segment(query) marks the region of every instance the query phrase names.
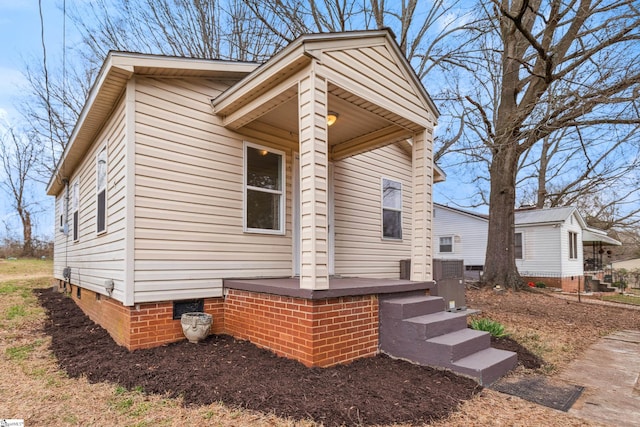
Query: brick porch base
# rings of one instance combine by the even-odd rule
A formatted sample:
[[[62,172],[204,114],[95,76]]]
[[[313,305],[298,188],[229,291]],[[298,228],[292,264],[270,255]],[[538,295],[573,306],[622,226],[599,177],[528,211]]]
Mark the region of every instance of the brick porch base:
[[[225,298],[208,298],[204,300],[204,311],[213,316],[212,333],[219,334],[225,333],[241,339],[246,339],[279,355],[297,360],[308,366],[326,367],[373,355],[378,352],[378,298],[375,294],[314,299],[301,298],[240,290],[229,289]],[[128,307],[113,299],[74,285],[67,285],[67,291],[79,307],[94,321],[106,329],[116,342],[130,350],[153,347],[184,339],[179,319],[173,320],[173,301],[143,303]],[[58,281],[59,290],[64,290],[64,282]]]

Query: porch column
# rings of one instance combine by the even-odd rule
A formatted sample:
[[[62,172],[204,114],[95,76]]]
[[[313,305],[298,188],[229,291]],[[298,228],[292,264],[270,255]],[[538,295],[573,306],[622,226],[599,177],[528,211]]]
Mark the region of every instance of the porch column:
[[[413,178],[413,195],[411,258],[411,281],[426,281],[432,279],[432,190],[433,175],[432,142],[432,131],[427,129],[413,135],[412,154]]]
[[[299,101],[300,182],[300,230],[301,236],[300,253],[300,287],[306,289],[329,289],[328,252],[328,175],[327,124],[326,120],[327,108],[327,83],[325,79],[318,77],[312,68],[309,75],[300,80],[298,93]]]

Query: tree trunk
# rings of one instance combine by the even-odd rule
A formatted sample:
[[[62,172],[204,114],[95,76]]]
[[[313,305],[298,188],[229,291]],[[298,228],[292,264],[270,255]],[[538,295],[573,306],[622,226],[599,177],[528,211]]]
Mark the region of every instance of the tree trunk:
[[[519,288],[522,282],[517,270],[514,251],[515,247],[514,228],[515,184],[518,160],[517,147],[512,144],[497,144],[500,149],[494,153],[490,169],[491,177],[490,206],[489,214],[488,237],[483,278],[483,282],[493,285],[499,285],[503,287]]]
[[[19,216],[20,216],[23,228],[23,244],[22,257],[29,257],[33,256],[32,224],[31,217],[29,211],[23,208],[19,210]]]

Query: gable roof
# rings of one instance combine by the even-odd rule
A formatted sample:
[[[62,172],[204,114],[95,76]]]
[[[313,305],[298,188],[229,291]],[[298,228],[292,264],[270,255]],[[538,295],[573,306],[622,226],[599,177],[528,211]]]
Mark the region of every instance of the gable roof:
[[[76,168],[113,111],[118,100],[124,92],[128,81],[136,74],[150,76],[181,77],[206,77],[238,80],[258,67],[257,63],[176,57],[111,51],[107,56],[99,73],[91,89],[64,151],[47,186],[47,195],[56,195],[64,186],[63,182]]]
[[[466,216],[485,221],[488,221],[488,215],[479,213],[445,205],[434,202],[433,205],[438,208]]]
[[[583,229],[587,227],[586,223],[575,207],[569,206],[567,207],[559,207],[540,209],[520,210],[515,212],[515,225],[528,225],[549,224],[565,222],[570,216],[575,214],[580,224]]]
[[[238,128],[251,118],[237,118],[234,113],[285,81],[287,77],[313,62],[322,64],[324,55],[330,56],[332,52],[362,47],[385,46],[391,58],[412,89],[413,95],[419,99],[427,115],[432,114],[429,118],[421,117],[420,112],[411,112],[413,119],[422,126],[432,125],[439,114],[437,108],[413,69],[403,54],[389,29],[330,33],[308,34],[299,37],[250,74],[211,101],[215,113],[225,118],[225,127]],[[291,97],[296,88],[283,88],[279,96],[285,99]],[[365,91],[353,91],[364,96],[373,95]],[[365,100],[377,104],[374,99]],[[255,114],[264,113],[260,111]]]

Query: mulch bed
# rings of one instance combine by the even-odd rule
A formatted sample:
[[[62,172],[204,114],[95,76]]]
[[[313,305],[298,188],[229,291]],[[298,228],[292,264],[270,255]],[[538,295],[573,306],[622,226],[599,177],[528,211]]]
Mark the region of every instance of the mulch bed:
[[[197,345],[183,341],[151,349],[130,351],[116,344],[104,329],[89,319],[71,299],[51,289],[40,289],[35,292],[48,315],[43,331],[52,337],[51,349],[61,367],[71,377],[85,376],[90,382],[112,382],[128,388],[141,387],[147,393],[167,394],[172,397],[182,397],[185,403],[198,405],[222,402],[231,407],[247,408],[297,420],[311,419],[329,426],[337,425],[406,423],[419,424],[432,422],[446,417],[482,389],[475,381],[448,372],[420,366],[381,355],[330,368],[307,368],[299,362],[279,357],[246,341],[241,341],[225,335],[213,335]]]
[[[544,363],[542,359],[530,352],[524,347],[516,341],[507,336],[498,338],[491,336],[491,346],[495,348],[509,351],[516,352],[518,356],[518,365],[519,365],[527,369],[540,369]]]

